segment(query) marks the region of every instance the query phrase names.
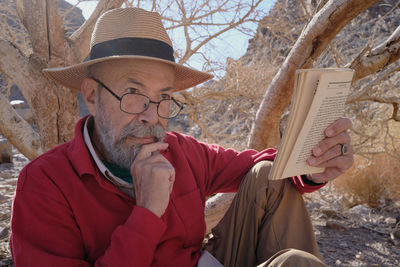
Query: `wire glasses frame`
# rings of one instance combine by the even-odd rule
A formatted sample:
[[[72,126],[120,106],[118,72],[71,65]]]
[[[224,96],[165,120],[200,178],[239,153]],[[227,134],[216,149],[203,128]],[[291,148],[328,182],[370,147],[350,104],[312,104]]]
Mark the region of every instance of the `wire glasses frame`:
[[[125,93],[120,97],[109,88],[102,82],[96,78],[90,77],[92,79],[102,86],[105,89],[118,100],[120,101],[120,110],[126,113],[135,115],[140,114],[146,111],[149,107],[151,103],[156,104],[157,108],[157,112],[158,116],[162,118],[169,119],[176,117],[184,107],[184,104],[172,97],[169,99],[163,99],[159,101],[152,101],[148,96],[138,93]]]

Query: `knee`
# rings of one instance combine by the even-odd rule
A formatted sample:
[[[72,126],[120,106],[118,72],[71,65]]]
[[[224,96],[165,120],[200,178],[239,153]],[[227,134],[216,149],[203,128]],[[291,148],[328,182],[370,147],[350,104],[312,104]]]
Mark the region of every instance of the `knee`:
[[[260,265],[262,266],[266,266],[270,267],[275,266],[315,266],[317,267],[322,266],[326,266],[320,259],[313,255],[307,252],[295,249],[287,249],[282,251],[281,251],[276,254],[270,259],[268,261],[266,265]]]
[[[250,169],[244,178],[241,185],[241,189],[251,196],[256,196],[259,191],[264,192],[266,188],[277,188],[281,187],[284,180],[272,181],[268,179],[269,172],[272,166],[272,161],[260,161]]]
[[[268,176],[271,168],[272,168],[272,162],[270,161],[260,161],[253,166],[248,173],[256,179],[259,179],[268,180]]]
[[[272,162],[270,161],[261,161],[256,164],[250,169],[245,178],[245,180],[251,180],[251,182],[247,182],[253,185],[254,189],[258,189],[266,187],[281,187],[282,183],[286,180],[270,180],[268,179],[269,173],[272,167]]]

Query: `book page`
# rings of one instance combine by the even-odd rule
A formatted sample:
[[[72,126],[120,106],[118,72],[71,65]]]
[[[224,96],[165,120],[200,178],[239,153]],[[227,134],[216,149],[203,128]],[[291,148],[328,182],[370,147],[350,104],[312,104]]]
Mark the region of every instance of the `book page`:
[[[350,89],[353,73],[350,69],[349,71],[333,72],[322,73],[317,90],[312,104],[302,128],[283,172],[281,177],[288,177],[297,175],[323,172],[325,168],[319,168],[310,166],[305,162],[312,155],[312,149],[321,141],[325,138],[325,129],[332,123],[343,115],[345,102]]]
[[[306,70],[297,70],[295,76],[295,82],[292,107],[291,108],[286,128],[278,149],[278,153],[269,175],[269,180],[280,179],[284,168],[286,164],[304,122],[312,103],[322,71],[319,69],[308,69]]]

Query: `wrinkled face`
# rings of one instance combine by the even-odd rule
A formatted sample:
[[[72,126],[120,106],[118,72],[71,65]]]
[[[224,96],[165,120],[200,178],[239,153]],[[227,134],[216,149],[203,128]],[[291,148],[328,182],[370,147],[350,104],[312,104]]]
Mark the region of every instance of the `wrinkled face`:
[[[96,148],[107,161],[115,163],[128,169],[142,146],[153,142],[162,141],[167,123],[167,119],[160,118],[157,113],[157,105],[152,103],[144,113],[134,115],[123,112],[120,108],[120,101],[104,89],[95,81],[88,78],[82,83],[82,93],[86,101],[89,111],[93,115],[95,123],[95,130],[92,134],[92,138]],[[145,60],[120,60],[103,63],[92,68],[91,75],[99,80],[120,97],[126,93],[136,92],[147,96],[153,101],[161,101],[159,100],[170,98],[172,94],[175,74],[174,67],[164,63]]]

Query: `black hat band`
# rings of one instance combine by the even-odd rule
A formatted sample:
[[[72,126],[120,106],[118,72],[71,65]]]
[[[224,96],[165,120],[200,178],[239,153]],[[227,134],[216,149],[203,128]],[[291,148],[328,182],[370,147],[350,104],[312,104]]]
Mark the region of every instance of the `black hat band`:
[[[119,38],[99,43],[93,46],[91,50],[90,55],[85,61],[101,58],[115,56],[131,55],[134,56],[144,56],[157,58],[170,61],[175,62],[173,54],[173,48],[166,43],[158,40],[145,38]]]

